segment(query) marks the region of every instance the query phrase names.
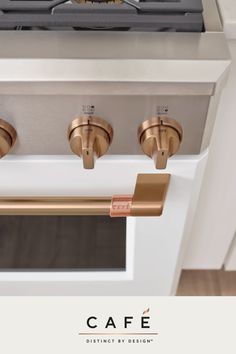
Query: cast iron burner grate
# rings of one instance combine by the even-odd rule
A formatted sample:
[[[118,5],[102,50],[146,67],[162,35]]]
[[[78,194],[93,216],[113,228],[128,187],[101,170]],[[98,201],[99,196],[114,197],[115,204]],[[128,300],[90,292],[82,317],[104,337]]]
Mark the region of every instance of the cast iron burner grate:
[[[202,0],[95,0],[27,0],[23,1],[19,0],[0,0],[0,30],[114,30],[125,31],[184,32],[202,32],[204,27],[202,14],[203,10],[202,4]]]

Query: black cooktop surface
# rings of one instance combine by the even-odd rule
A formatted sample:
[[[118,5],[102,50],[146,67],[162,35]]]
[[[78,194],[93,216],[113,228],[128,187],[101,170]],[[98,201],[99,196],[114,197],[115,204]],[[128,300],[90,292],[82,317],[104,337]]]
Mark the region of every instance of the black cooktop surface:
[[[101,30],[134,31],[151,31],[174,32],[201,32],[203,29],[202,0],[100,0],[27,0],[23,1],[19,0],[0,0],[0,30]]]

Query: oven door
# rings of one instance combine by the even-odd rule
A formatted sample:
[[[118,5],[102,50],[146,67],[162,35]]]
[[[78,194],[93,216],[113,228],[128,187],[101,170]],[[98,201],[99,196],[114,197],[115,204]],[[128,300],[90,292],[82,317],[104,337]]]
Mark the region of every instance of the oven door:
[[[166,198],[163,214],[158,217],[131,217],[111,218],[107,216],[84,216],[66,215],[20,216],[6,215],[0,217],[0,295],[14,294],[57,295],[167,295],[174,294],[181,269],[183,252],[191,226],[207,154],[197,156],[179,157],[170,159],[166,172],[171,175],[170,183]],[[74,156],[52,157],[15,157],[11,156],[1,161],[0,188],[1,197],[59,196],[65,197],[132,194],[138,173],[153,173],[153,163],[144,157],[105,157],[101,159],[94,170],[84,170],[81,162]]]

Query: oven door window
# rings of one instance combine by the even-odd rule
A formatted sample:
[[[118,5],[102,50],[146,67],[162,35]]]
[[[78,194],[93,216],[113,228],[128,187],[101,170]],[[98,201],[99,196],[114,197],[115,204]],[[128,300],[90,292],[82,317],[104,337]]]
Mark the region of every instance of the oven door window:
[[[0,270],[41,270],[59,271],[83,270],[126,271],[126,218],[115,218],[96,216],[0,216]]]

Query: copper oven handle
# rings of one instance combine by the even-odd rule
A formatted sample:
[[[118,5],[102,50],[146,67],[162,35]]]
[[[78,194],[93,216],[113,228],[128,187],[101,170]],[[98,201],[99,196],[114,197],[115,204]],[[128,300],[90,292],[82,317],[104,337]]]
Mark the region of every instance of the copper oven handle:
[[[0,215],[107,215],[113,217],[142,216],[160,216],[163,210],[165,198],[169,184],[170,176],[169,174],[138,174],[134,194],[133,196],[126,195],[122,196],[104,197],[18,197],[4,197],[0,198]]]

